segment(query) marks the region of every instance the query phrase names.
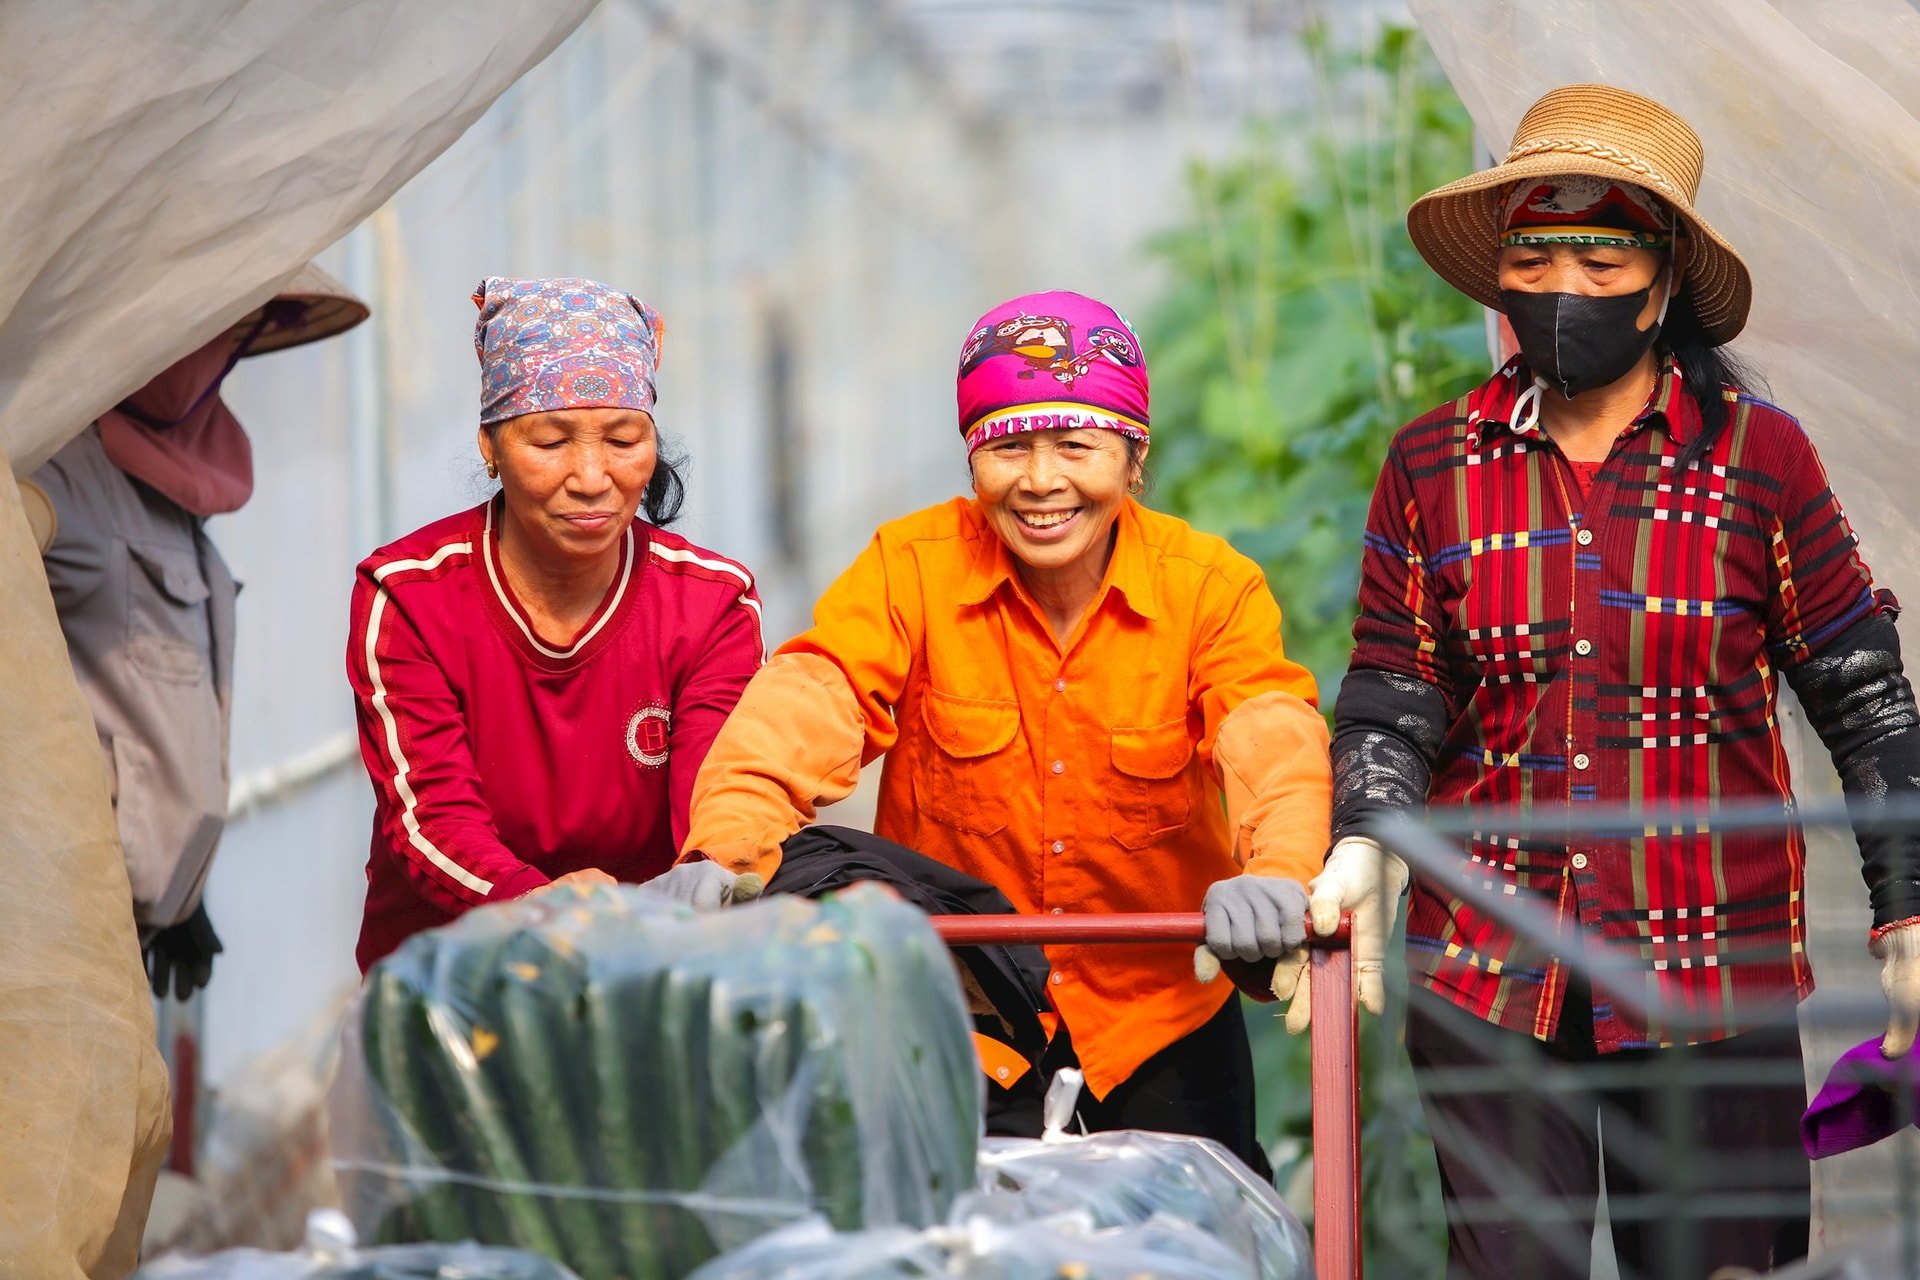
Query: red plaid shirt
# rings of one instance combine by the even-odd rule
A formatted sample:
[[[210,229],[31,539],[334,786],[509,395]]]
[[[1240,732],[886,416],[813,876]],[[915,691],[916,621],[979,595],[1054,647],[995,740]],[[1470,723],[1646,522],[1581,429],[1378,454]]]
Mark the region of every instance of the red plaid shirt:
[[[1636,950],[1648,963],[1646,1001],[1686,1012],[1685,1024],[1649,1026],[1594,992],[1595,1041],[1602,1051],[1718,1039],[1811,992],[1804,907],[1804,839],[1790,815],[1791,779],[1774,711],[1781,675],[1855,622],[1894,606],[1873,585],[1813,447],[1793,417],[1747,395],[1732,399],[1730,421],[1697,464],[1676,477],[1675,459],[1703,428],[1669,361],[1645,409],[1615,443],[1584,500],[1569,463],[1538,426],[1517,433],[1508,423],[1523,374],[1516,359],[1478,389],[1407,426],[1393,441],[1368,517],[1353,669],[1417,678],[1444,694],[1446,714],[1427,798],[1432,806],[1573,805],[1573,836],[1564,845],[1482,831],[1465,845],[1464,879],[1556,910],[1564,925]],[[1406,929],[1413,980],[1490,1022],[1544,1039],[1554,1034],[1569,973],[1561,960],[1516,937],[1443,882],[1417,878]],[[1667,828],[1628,838],[1578,835],[1578,806],[1725,801],[1780,800],[1784,830],[1746,833]]]

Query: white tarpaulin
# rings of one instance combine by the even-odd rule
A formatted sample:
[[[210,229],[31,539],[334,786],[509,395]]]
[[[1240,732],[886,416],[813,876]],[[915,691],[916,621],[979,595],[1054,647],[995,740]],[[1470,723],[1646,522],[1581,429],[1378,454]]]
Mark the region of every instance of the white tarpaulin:
[[[592,8],[591,0],[433,0],[226,0],[222,2],[5,0],[0,23],[0,403],[0,449],[25,473],[129,391],[261,302],[316,251],[335,240],[453,141],[510,84],[551,50]],[[99,745],[71,668],[13,477],[0,476],[0,725],[0,858],[8,883],[0,905],[0,1053],[0,1279],[59,1280],[123,1276],[131,1269],[168,1131],[166,1093]]]
[[[510,85],[577,27],[596,0],[126,0],[108,5],[74,0],[7,0],[0,26],[0,245],[0,448],[24,476],[99,413],[264,300],[311,256],[343,235],[460,135]]]
[[[1920,606],[1920,506],[1914,498],[1920,462],[1911,427],[1920,398],[1920,238],[1920,10],[1903,0],[1409,0],[1409,5],[1492,152],[1501,157],[1525,108],[1554,85],[1597,80],[1646,94],[1681,113],[1703,136],[1707,162],[1698,207],[1744,256],[1755,278],[1755,302],[1749,326],[1735,344],[1769,382],[1773,400],[1799,417],[1820,451],[1877,577],[1906,603],[1909,671],[1915,645],[1911,610]],[[1865,954],[1866,899],[1844,835],[1810,832],[1811,955],[1823,992],[1877,995],[1876,970]],[[1816,1245],[1837,1243],[1887,1213],[1897,1143],[1816,1165]],[[1818,1081],[1841,1049],[1878,1033],[1879,1027],[1825,1023],[1817,994],[1805,1020],[1808,1069]],[[1835,790],[1830,768],[1796,771],[1797,790]],[[1813,765],[1824,752],[1808,732],[1803,757]]]

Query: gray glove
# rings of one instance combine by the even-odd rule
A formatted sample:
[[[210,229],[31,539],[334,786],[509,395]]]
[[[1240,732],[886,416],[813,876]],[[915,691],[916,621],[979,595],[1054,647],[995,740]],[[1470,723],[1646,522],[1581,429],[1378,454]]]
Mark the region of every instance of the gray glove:
[[[1306,888],[1294,880],[1271,876],[1244,874],[1212,884],[1203,901],[1207,948],[1221,958],[1250,963],[1280,957],[1303,946],[1306,937],[1308,902]]]
[[[689,905],[697,911],[715,910],[735,902],[743,902],[758,896],[761,889],[760,877],[752,874],[738,876],[715,862],[703,858],[682,863],[646,883],[646,886],[662,892],[672,899]]]

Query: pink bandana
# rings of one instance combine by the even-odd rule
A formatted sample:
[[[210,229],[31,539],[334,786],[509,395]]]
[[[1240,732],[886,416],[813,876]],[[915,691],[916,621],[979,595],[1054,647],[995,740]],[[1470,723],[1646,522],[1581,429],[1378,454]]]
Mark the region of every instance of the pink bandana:
[[[1103,428],[1143,442],[1149,436],[1149,382],[1139,342],[1127,321],[1106,305],[1077,293],[1057,291],[1025,295],[994,308],[977,322],[964,347],[959,364],[957,394],[960,427],[970,454],[991,440],[1022,432]]]
[[[472,298],[480,311],[474,339],[482,370],[481,425],[486,426],[528,413],[577,408],[626,408],[651,412],[656,400],[655,382],[664,327],[658,314],[633,296],[590,280],[571,278],[528,280],[487,277]]]

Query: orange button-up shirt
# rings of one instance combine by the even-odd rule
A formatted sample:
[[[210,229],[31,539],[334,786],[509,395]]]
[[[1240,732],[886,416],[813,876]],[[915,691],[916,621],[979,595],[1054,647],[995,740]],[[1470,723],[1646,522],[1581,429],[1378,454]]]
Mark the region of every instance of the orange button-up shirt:
[[[816,606],[816,625],[779,651],[825,658],[844,674],[858,704],[866,761],[886,754],[874,831],[999,887],[1020,912],[1197,912],[1208,885],[1240,873],[1212,759],[1217,731],[1234,710],[1262,693],[1290,694],[1281,713],[1313,722],[1281,736],[1297,745],[1301,822],[1283,821],[1286,836],[1243,847],[1247,871],[1306,879],[1320,870],[1326,849],[1328,768],[1312,676],[1282,654],[1280,612],[1258,567],[1223,541],[1129,501],[1118,516],[1115,549],[1100,592],[1071,637],[1057,639],[1015,571],[1014,559],[972,501],[957,499],[886,525]],[[1157,1051],[1206,1022],[1231,995],[1230,983],[1199,984],[1188,945],[1050,947],[1051,993],[1097,1096],[1103,1096]],[[732,756],[725,729],[706,768],[726,769]],[[703,838],[698,793],[690,846],[716,852]],[[779,680],[779,658],[762,676]],[[751,693],[736,716],[753,714]]]

